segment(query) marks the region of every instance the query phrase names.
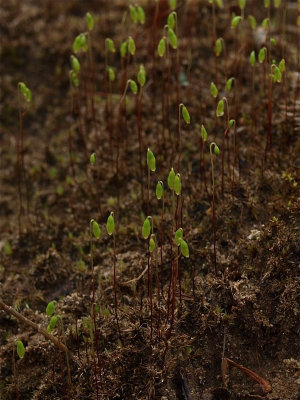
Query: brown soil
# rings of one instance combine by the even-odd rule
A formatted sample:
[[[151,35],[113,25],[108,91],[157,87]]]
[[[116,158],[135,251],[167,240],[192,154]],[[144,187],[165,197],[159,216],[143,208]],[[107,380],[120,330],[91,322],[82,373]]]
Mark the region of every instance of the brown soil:
[[[271,32],[264,43],[261,27],[252,32],[247,18],[239,24],[237,35],[230,29],[231,13],[240,11],[232,1],[224,1],[224,9],[216,7],[216,37],[223,37],[227,46],[219,58],[217,84],[212,37],[212,12],[208,1],[178,1],[178,35],[180,44],[180,98],[192,116],[190,126],[182,121],[182,161],[181,162],[182,194],[177,202],[177,227],[181,226],[189,246],[190,258],[180,257],[181,302],[178,281],[174,312],[174,324],[170,336],[172,302],[168,303],[170,269],[175,266],[175,243],[171,256],[169,236],[172,228],[172,194],[167,187],[167,177],[171,166],[178,172],[176,70],[176,53],[173,49],[170,81],[170,133],[162,131],[161,88],[163,71],[166,80],[167,71],[164,60],[155,55],[155,66],[152,61],[152,40],[154,36],[155,50],[169,12],[168,2],[160,0],[160,11],[157,14],[157,31],[153,37],[153,20],[155,20],[155,1],[140,1],[146,12],[146,26],[131,23],[125,1],[64,1],[7,0],[0,3],[1,41],[1,179],[0,216],[0,299],[28,319],[46,328],[50,320],[45,311],[48,302],[55,300],[55,314],[61,317],[63,330],[59,324],[51,333],[65,343],[69,350],[71,386],[68,386],[66,357],[38,332],[0,309],[0,400],[99,399],[255,400],[256,399],[298,400],[300,387],[299,294],[299,188],[296,180],[299,172],[299,31],[295,23],[297,13],[295,3],[283,1],[278,11],[272,4],[271,15]],[[150,213],[160,247],[160,222],[162,203],[154,197],[157,180],[165,181],[164,237],[162,265],[159,257],[159,281],[161,287],[161,337],[158,337],[158,288],[155,272],[153,277],[153,333],[152,340],[147,272],[140,276],[147,265],[147,241],[143,239],[140,229],[147,214],[147,147],[155,153],[157,169],[151,174]],[[127,77],[134,79],[142,62],[147,72],[142,109],[142,177],[140,175],[135,95],[128,92],[126,110],[122,109],[119,123],[120,165],[118,178],[115,170],[118,105],[123,88],[119,46],[130,35],[135,39],[137,52],[129,59]],[[82,66],[79,113],[74,95],[74,107],[70,114],[69,60],[75,36],[86,31],[85,14],[90,11],[96,20],[91,43],[95,68],[95,117],[91,106],[91,78],[88,55],[82,53],[78,56]],[[265,146],[268,131],[268,69],[264,76],[263,65],[255,64],[254,112],[252,113],[250,51],[269,46],[269,38],[274,37],[278,44],[271,51],[277,63],[285,57],[287,69],[282,82],[273,85],[271,145],[265,160]],[[21,213],[21,232],[18,227],[19,194],[18,194],[17,142],[19,133],[18,82],[24,81],[32,91],[32,101],[24,118],[24,174],[21,182],[23,208]],[[217,274],[214,273],[212,196],[209,144],[214,140],[225,153],[224,197],[221,192],[221,155],[214,157],[216,179]],[[236,120],[236,157],[234,152],[234,128],[222,148],[225,117],[215,120],[215,102],[210,93],[210,83],[214,81],[219,88],[219,99],[226,95],[232,118]],[[109,65],[116,68],[116,81],[112,85],[113,112],[105,109],[104,38],[114,38],[117,52],[109,55]],[[105,225],[110,211],[114,211],[116,225],[117,288],[121,339],[117,336],[113,291],[113,238],[107,235]],[[89,222],[93,218],[99,222],[103,235],[94,241],[96,346],[92,307],[92,268],[91,268]],[[227,358],[253,371],[271,385],[272,391],[266,392],[263,387],[240,370],[229,365],[222,379],[222,359]],[[208,194],[202,176],[200,127],[203,122],[208,130],[208,142],[204,145]],[[246,6],[245,15],[254,14],[260,25],[268,12],[258,0]],[[71,126],[74,176],[69,161],[68,135]],[[20,360],[16,352],[16,341],[21,340],[26,348],[25,356]],[[227,77],[235,76],[232,92],[225,94],[224,86]],[[92,152],[96,153],[96,164],[92,167],[87,159]],[[287,4],[285,36],[283,26],[284,4]],[[29,211],[26,208],[26,183],[27,180]],[[251,114],[255,115],[256,128],[252,127]],[[82,132],[86,141],[85,153]]]

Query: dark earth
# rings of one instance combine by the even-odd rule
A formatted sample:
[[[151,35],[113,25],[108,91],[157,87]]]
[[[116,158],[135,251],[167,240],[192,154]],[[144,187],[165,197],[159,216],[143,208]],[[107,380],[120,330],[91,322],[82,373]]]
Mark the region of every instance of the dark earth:
[[[299,141],[300,123],[299,2],[282,0],[277,9],[272,1],[269,9],[262,1],[248,1],[237,28],[230,28],[233,14],[242,15],[237,1],[224,0],[224,8],[207,0],[177,1],[178,50],[170,49],[170,63],[156,53],[170,10],[168,0],[137,0],[145,12],[145,24],[135,23],[130,19],[129,2],[118,0],[2,0],[0,6],[1,61],[0,146],[1,157],[0,228],[0,400],[42,400],[67,399],[254,400],[259,399],[296,400],[300,398],[300,281],[299,268],[300,260]],[[90,52],[79,51],[76,56],[80,61],[79,87],[70,87],[69,74],[73,40],[78,34],[87,31],[86,12],[92,13],[95,25],[89,36]],[[51,332],[68,350],[68,364],[65,353],[32,326],[5,310],[3,304],[11,307],[29,320],[46,329],[51,317],[46,314],[47,303],[54,301],[58,323]],[[113,272],[114,238],[106,233],[106,221],[112,210],[115,218],[116,269],[119,335],[115,317]],[[141,63],[148,76],[141,96],[127,91],[126,104],[120,101],[128,78],[136,80]],[[146,215],[151,215],[158,248],[152,254],[148,265],[148,245],[141,232]],[[216,265],[214,259],[214,246],[211,160],[209,150],[211,142],[216,142],[222,153],[214,156],[216,239]],[[224,96],[228,99],[229,118],[236,120],[223,141],[227,115],[216,118],[216,105]],[[182,149],[181,164],[179,169],[178,103],[184,103],[190,114],[190,125],[180,120]],[[180,196],[173,195],[166,181],[172,166],[180,174],[182,189]],[[173,239],[175,227],[182,227],[190,257],[181,256]],[[148,203],[146,154],[149,146],[156,158],[156,171],[150,173],[150,199]],[[93,273],[89,229],[91,218],[98,222],[102,231],[101,238],[93,240]],[[135,40],[136,52],[121,59],[119,48],[129,35]],[[154,196],[158,179],[164,182],[164,219],[161,223],[162,201]],[[282,58],[286,66],[280,82],[273,82],[271,76]],[[24,82],[32,92],[31,103],[25,102],[17,83]],[[105,72],[105,61],[115,69],[116,79],[108,85]],[[113,38],[117,52],[105,55],[105,38]],[[202,160],[201,124],[205,125],[208,135]],[[222,37],[222,53],[217,58],[214,51],[215,40]],[[257,59],[259,50],[265,45],[268,57],[262,64]],[[17,341],[22,341],[26,351],[22,359],[17,354]],[[220,91],[215,100],[210,93],[212,81]],[[254,49],[257,62],[252,68],[248,58]],[[224,91],[229,77],[234,77],[231,91]],[[20,146],[20,118],[23,122],[23,150]],[[251,28],[249,14],[256,18],[257,26]],[[94,151],[97,158],[93,166],[88,159]],[[152,289],[152,326],[149,285]],[[268,16],[271,22],[262,28],[262,22]],[[222,156],[224,188],[222,195]],[[93,275],[95,289],[93,306]]]

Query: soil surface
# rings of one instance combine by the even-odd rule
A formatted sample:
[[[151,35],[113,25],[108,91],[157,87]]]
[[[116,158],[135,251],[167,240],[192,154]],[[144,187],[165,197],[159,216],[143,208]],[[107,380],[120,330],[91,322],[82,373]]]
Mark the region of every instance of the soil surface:
[[[232,15],[241,13],[236,1],[224,1],[224,8],[205,0],[178,1],[175,29],[179,46],[159,58],[157,50],[170,11],[168,1],[137,1],[145,10],[145,24],[133,23],[127,1],[31,0],[3,0],[0,6],[1,60],[0,149],[1,165],[0,230],[0,399],[40,400],[69,399],[253,400],[257,399],[298,400],[300,395],[300,352],[299,263],[300,259],[299,144],[300,111],[299,92],[299,33],[297,3],[283,0],[279,7],[264,8],[262,1],[249,1],[236,28],[231,28]],[[94,16],[94,28],[86,38],[90,51],[76,53],[81,65],[78,88],[70,83],[72,44],[77,34],[87,31],[86,12]],[[52,316],[46,313],[47,303],[55,301],[56,326],[50,333],[68,348],[68,356],[36,329],[1,308],[3,302],[37,325],[46,329]],[[141,63],[146,69],[146,83],[136,96],[127,89],[127,96],[122,98],[127,79],[136,80]],[[148,214],[152,217],[156,248],[150,255],[147,242],[142,235],[142,225]],[[180,196],[168,189],[167,177],[172,166],[180,175],[182,188]],[[180,226],[189,249],[189,257],[182,256],[173,239],[175,231]],[[120,58],[120,46],[130,35],[135,41],[136,53]],[[279,83],[269,78],[284,57],[286,66]],[[148,147],[156,156],[156,170],[148,174],[146,159]],[[214,214],[211,157],[214,164],[216,248],[215,263],[213,219]],[[91,238],[90,219],[98,221],[102,233],[99,239]],[[24,82],[33,93],[30,104],[23,97],[17,82]],[[106,221],[113,210],[115,223],[115,235],[106,234]],[[155,198],[155,187],[160,179],[164,184],[164,200]],[[114,39],[116,52],[105,51],[105,37]],[[216,118],[216,105],[225,96],[224,115]],[[190,115],[190,124],[185,123],[179,103],[186,105]],[[16,342],[21,340],[26,350],[23,359],[17,354]],[[114,68],[115,80],[108,83],[105,65]],[[257,59],[259,50],[265,46],[268,58],[260,64]],[[217,57],[214,50],[215,40],[221,38],[222,53]],[[251,68],[248,58],[254,49],[257,63]],[[208,136],[204,143],[201,138],[201,124],[205,125]],[[211,93],[211,82],[215,83],[219,92],[215,99]],[[224,90],[229,77],[234,78],[231,90]],[[214,154],[214,145],[209,145],[215,141],[221,150],[219,155]],[[249,14],[256,18],[257,26],[251,28]],[[227,117],[236,121],[228,131]],[[263,28],[262,23],[268,16],[271,22]],[[96,155],[94,165],[89,161],[92,153]]]

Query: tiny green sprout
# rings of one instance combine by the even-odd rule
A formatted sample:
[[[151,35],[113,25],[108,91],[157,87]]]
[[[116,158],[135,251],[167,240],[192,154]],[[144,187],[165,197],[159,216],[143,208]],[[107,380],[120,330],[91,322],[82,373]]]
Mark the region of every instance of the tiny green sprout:
[[[222,98],[218,103],[216,112],[216,116],[218,117],[222,117],[224,114],[224,101]]]
[[[228,127],[230,128],[234,126],[235,122],[234,118],[233,120],[232,118],[228,123]]]
[[[270,43],[274,46],[276,46],[276,40],[274,38],[270,38]]]
[[[22,94],[27,102],[29,103],[31,101],[32,95],[30,90],[26,85],[24,82],[19,82],[18,85]]]
[[[168,185],[171,190],[175,189],[174,188],[175,174],[173,167],[172,167],[169,173],[168,178]]]
[[[258,56],[259,63],[263,63],[266,57],[266,48],[264,47],[260,49]]]
[[[131,5],[129,5],[130,13],[130,17],[133,23],[136,24],[138,21],[138,14],[135,6]]]
[[[285,59],[282,59],[279,63],[279,69],[281,73],[285,72]]]
[[[149,217],[147,217],[144,221],[142,228],[142,237],[143,235],[144,239],[147,239],[149,237],[151,230],[151,226]]]
[[[181,182],[180,175],[181,174],[177,173],[174,179],[174,190],[177,196],[179,196],[181,193]]]
[[[218,155],[220,154],[220,150],[216,143],[214,143],[214,152],[217,156]]]
[[[169,0],[169,5],[172,11],[173,10],[177,7],[177,0]]]
[[[174,29],[175,25],[175,12],[171,12],[168,17],[167,24],[169,28],[170,29]]]
[[[73,49],[74,53],[76,53],[80,50],[85,51],[83,52],[87,51],[88,47],[86,40],[86,35],[85,33],[81,33],[75,37],[73,44]]]
[[[131,55],[134,55],[136,50],[136,46],[134,40],[131,36],[129,36],[128,41],[128,50]]]
[[[24,357],[25,353],[25,349],[23,344],[22,341],[18,340],[17,343],[17,353],[19,357],[20,358],[22,359]]]
[[[140,65],[139,71],[138,72],[137,79],[139,83],[142,87],[145,85],[146,79],[146,74],[145,69],[143,65]]]
[[[250,63],[250,65],[253,67],[255,64],[256,60],[255,51],[253,50],[250,54],[250,59],[249,57]]]
[[[128,46],[128,42],[126,41],[122,42],[122,43],[120,47],[120,54],[123,59],[126,55]]]
[[[279,83],[280,83],[282,78],[282,74],[279,68],[280,67],[278,67],[274,64],[272,64],[273,75],[272,73],[273,81]]]
[[[108,67],[108,73],[109,81],[111,82],[115,81],[115,72],[114,68],[110,67]]]
[[[281,4],[281,0],[274,0],[274,6],[275,8],[279,8]]]
[[[94,27],[94,20],[92,14],[89,12],[86,13],[86,19],[89,32],[90,31],[92,31]]]
[[[146,20],[144,9],[140,6],[138,6],[137,9],[138,20],[142,25],[145,24],[145,18]]]
[[[49,333],[54,329],[55,329],[58,317],[56,316],[52,316],[52,318],[51,318],[49,323],[47,327],[47,332]]]
[[[12,255],[12,251],[11,246],[8,240],[6,240],[4,244],[4,252],[6,256],[8,256]]]
[[[185,105],[181,103],[180,105],[182,113],[183,118],[186,123],[186,124],[190,124],[190,115]]]
[[[71,70],[70,73],[70,77],[71,81],[74,86],[74,87],[78,87],[79,85],[79,81],[78,76],[75,71]]]
[[[175,232],[175,239],[174,239],[177,246],[181,246],[180,245],[181,240],[183,240],[183,230],[184,229],[180,228]]]
[[[207,133],[206,129],[202,123],[201,128],[201,136],[204,142],[207,141],[208,134]]]
[[[115,213],[111,212],[107,220],[106,228],[107,230],[108,235],[112,235],[113,234],[115,229],[114,214]]]
[[[254,30],[255,30],[257,26],[257,23],[255,17],[253,15],[249,15],[248,17],[250,25],[253,31]]]
[[[149,251],[152,253],[155,249],[156,245],[155,244],[155,236],[156,235],[152,234],[149,241]]]
[[[147,153],[147,165],[149,169],[153,172],[156,170],[156,162],[155,157],[152,151],[148,148]]]
[[[173,29],[169,28],[168,31],[168,35],[170,43],[173,49],[177,49],[178,43],[177,37]]]
[[[270,0],[264,0],[264,7],[267,8],[270,6]]]
[[[161,38],[160,40],[157,48],[158,54],[162,58],[165,53],[166,48],[165,41],[165,37]]]
[[[233,77],[232,77],[228,79],[226,83],[226,92],[230,92],[231,90],[234,79]]]
[[[233,29],[237,27],[242,19],[242,17],[240,16],[234,16],[232,19],[231,24],[231,28]]]
[[[46,308],[46,315],[49,316],[53,315],[55,310],[55,301],[50,301],[52,302],[49,302]]]
[[[132,91],[132,93],[136,95],[138,90],[138,87],[135,81],[130,79],[128,82],[129,82],[131,91]]]
[[[211,82],[210,90],[211,92],[211,94],[215,99],[218,95],[218,90],[215,84],[213,83],[215,82]]]
[[[101,229],[98,223],[93,219],[91,221],[92,226],[92,230],[93,234],[96,239],[99,239],[101,235]]]
[[[113,53],[116,51],[115,48],[115,46],[113,40],[110,38],[106,38],[106,46],[109,51]]]
[[[238,0],[238,3],[241,10],[245,8],[246,4],[246,0]]]
[[[180,242],[180,249],[181,253],[184,257],[189,258],[189,250],[187,242],[182,239]]]
[[[162,181],[158,181],[157,185],[156,186],[156,196],[159,201],[162,198],[163,194],[163,183]]]
[[[94,153],[93,152],[90,156],[90,164],[93,165],[95,164],[96,158],[96,154]]]
[[[217,57],[219,57],[222,51],[222,39],[220,38],[218,38],[215,43],[215,45],[214,50]]]
[[[71,55],[71,64],[73,69],[76,74],[78,74],[80,71],[80,63],[78,59],[78,58],[73,55]]]
[[[269,18],[265,18],[262,22],[262,27],[265,29],[267,29],[269,25]]]

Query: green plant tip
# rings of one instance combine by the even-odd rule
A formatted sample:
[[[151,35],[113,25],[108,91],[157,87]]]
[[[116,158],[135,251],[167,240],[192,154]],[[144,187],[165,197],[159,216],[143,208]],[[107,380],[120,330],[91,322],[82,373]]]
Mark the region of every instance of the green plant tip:
[[[258,56],[259,63],[263,63],[266,57],[266,51],[267,51],[265,47],[264,47],[260,49]]]
[[[204,142],[208,140],[207,139],[208,135],[206,130],[203,124],[201,126],[201,136]]]
[[[73,55],[71,55],[71,63],[72,67],[76,74],[78,74],[80,71],[80,63],[78,59],[78,58]]]
[[[47,328],[47,332],[49,333],[54,329],[55,329],[57,322],[58,317],[57,316],[53,316],[50,320],[50,321]]]
[[[185,105],[183,104],[181,104],[181,109],[183,118],[186,123],[186,124],[190,124],[190,115]]]
[[[276,42],[277,43],[275,39],[274,38],[270,38],[270,43],[274,46],[276,46]]]
[[[246,0],[240,0],[238,1],[239,5],[239,6],[241,10],[245,8],[246,4]]]
[[[230,128],[235,124],[235,120],[233,119],[231,119],[228,124],[229,129]]]
[[[175,173],[173,168],[171,168],[171,169],[168,176],[168,186],[171,190],[175,190],[174,189]]]
[[[174,29],[175,25],[175,12],[171,12],[168,17],[167,24],[170,29]]]
[[[19,357],[20,358],[22,359],[24,357],[25,353],[25,349],[23,344],[22,341],[18,340],[17,343],[17,353]]]
[[[250,54],[250,59],[249,57],[250,65],[253,67],[255,64],[256,60],[255,51],[252,51]]]
[[[147,165],[149,169],[153,172],[156,170],[156,160],[154,155],[152,151],[148,148],[147,153]]]
[[[220,38],[218,38],[215,43],[215,47],[214,50],[217,57],[219,57],[222,51],[222,39]]]
[[[129,81],[131,92],[132,90],[132,93],[136,95],[138,91],[138,87],[135,81],[130,79]]]
[[[214,152],[217,156],[218,155],[220,154],[220,150],[218,146],[216,145],[218,144],[214,144]]]
[[[146,17],[145,14],[144,9],[140,6],[138,6],[137,9],[138,20],[142,25],[145,24]]]
[[[169,28],[168,31],[168,35],[171,46],[173,49],[177,49],[178,44],[178,40],[176,35],[173,29]]]
[[[145,85],[146,79],[146,73],[145,69],[143,65],[140,65],[139,71],[138,72],[137,79],[139,83],[142,87]]]
[[[175,239],[174,239],[177,246],[181,246],[180,245],[181,240],[183,240],[183,230],[184,229],[180,228],[175,232]]]
[[[248,17],[250,25],[253,31],[254,30],[255,30],[257,26],[257,23],[255,17],[251,15],[248,16]]]
[[[112,39],[110,38],[106,38],[106,46],[109,51],[113,53],[116,51],[114,43]]]
[[[106,228],[107,230],[108,235],[112,235],[114,233],[115,229],[114,215],[113,212],[111,212],[107,220]]]
[[[76,53],[80,50],[82,50],[84,52],[86,52],[88,48],[88,46],[86,40],[86,34],[82,33],[81,33],[75,37],[73,44],[73,49],[74,53]]]
[[[156,186],[156,196],[159,201],[162,198],[163,194],[163,185],[161,181],[159,181]]]
[[[262,22],[262,27],[265,29],[267,29],[269,25],[269,18],[265,18]]]
[[[86,13],[86,19],[89,32],[90,31],[92,31],[94,26],[94,20],[92,14],[89,12]]]
[[[120,47],[120,54],[123,59],[126,55],[128,46],[128,42],[126,41],[122,42],[122,43]]]
[[[285,59],[282,59],[279,63],[279,69],[281,73],[285,72]]]
[[[189,248],[187,242],[182,239],[180,242],[180,249],[181,253],[184,257],[189,258]]]
[[[151,230],[151,226],[149,217],[147,217],[144,222],[142,228],[142,235],[144,239],[147,239],[149,237]]]
[[[22,94],[27,102],[30,102],[32,97],[31,91],[30,90],[26,85],[24,82],[19,82],[18,85]]]
[[[92,219],[91,221],[92,225],[92,230],[93,234],[96,239],[99,239],[101,235],[101,229],[99,225],[96,221]]]
[[[152,252],[154,251],[156,246],[155,243],[155,236],[152,234],[149,241],[149,251]]]
[[[233,77],[232,77],[228,79],[226,83],[226,91],[229,92],[231,91],[232,86],[234,79]]]
[[[49,302],[46,308],[46,315],[48,316],[52,316],[50,315],[54,314],[55,306],[55,301],[50,301],[52,302]]]
[[[166,48],[165,41],[165,37],[164,37],[160,39],[157,50],[158,51],[158,55],[162,58],[165,53]]]
[[[75,86],[73,87],[78,87],[79,85],[79,81],[78,76],[75,71],[71,70],[70,73],[70,79],[72,83]]]
[[[180,175],[178,174],[177,173],[174,179],[174,190],[177,196],[179,196],[181,193],[181,184]]]
[[[210,90],[211,92],[211,94],[215,99],[218,95],[218,90],[215,84],[213,83],[215,82],[211,82]]]
[[[136,50],[136,46],[134,40],[131,36],[129,36],[128,41],[128,50],[131,55],[134,55]]]
[[[109,81],[111,82],[115,81],[115,72],[114,68],[110,67],[108,67],[108,73]]]
[[[96,158],[96,154],[94,153],[93,152],[90,156],[90,164],[93,165],[95,164]]]
[[[233,28],[233,29],[237,27],[242,19],[242,17],[240,16],[234,16],[232,19],[231,24],[231,28]]]
[[[218,103],[216,112],[216,116],[218,117],[222,117],[224,114],[224,101],[222,98]]]
[[[173,10],[177,7],[177,0],[169,0],[169,5],[172,11]]]
[[[138,21],[138,15],[136,7],[132,5],[129,5],[130,13],[130,17],[133,23],[136,24]]]

